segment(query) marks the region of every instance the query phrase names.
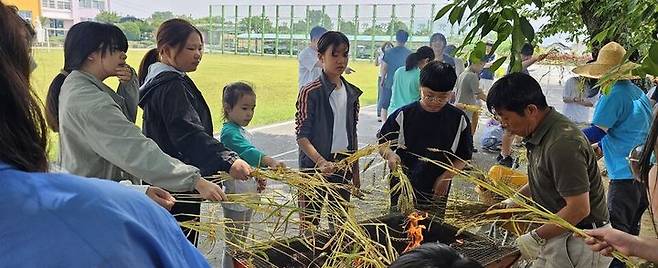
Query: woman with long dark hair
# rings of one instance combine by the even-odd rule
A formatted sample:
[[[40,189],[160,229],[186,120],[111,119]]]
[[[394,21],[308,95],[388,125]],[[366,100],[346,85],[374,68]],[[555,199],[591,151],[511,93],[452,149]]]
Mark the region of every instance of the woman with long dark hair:
[[[42,106],[30,86],[30,59],[29,48],[35,32],[18,16],[16,7],[7,6],[0,2],[0,80],[0,186],[0,227],[2,267],[98,267],[102,266],[125,267],[210,267],[203,256],[184,237],[171,215],[140,194],[109,181],[83,178],[71,175],[46,173],[48,169],[47,152],[48,136],[46,122],[41,112]]]
[[[145,137],[134,123],[136,107],[137,83],[131,70],[126,64],[126,52],[128,47],[126,37],[118,27],[112,25],[93,22],[83,22],[73,26],[67,34],[64,45],[64,67],[61,73],[56,76],[50,85],[46,109],[51,127],[60,133],[60,159],[62,168],[72,174],[89,177],[96,177],[118,181],[128,179],[134,181],[142,180],[170,191],[186,191],[197,190],[203,198],[214,200],[224,200],[224,194],[218,186],[202,178],[197,168],[185,164],[163,153],[153,141]],[[103,83],[106,78],[118,76],[123,87],[117,93]],[[170,198],[160,203],[169,208],[174,204]]]
[[[139,78],[141,84],[139,105],[144,109],[143,133],[156,142],[165,153],[186,163],[200,169],[202,175],[210,175],[222,171],[229,172],[234,178],[246,180],[251,170],[250,166],[213,137],[213,125],[209,107],[200,91],[187,74],[196,70],[201,60],[203,51],[203,41],[201,33],[190,23],[181,19],[172,19],[163,23],[159,28],[156,35],[157,47],[147,52],[140,65]],[[175,214],[186,214],[177,216],[178,221],[194,220],[188,215],[200,215],[200,203],[177,203],[171,211]],[[190,232],[189,239],[195,240],[196,232]]]

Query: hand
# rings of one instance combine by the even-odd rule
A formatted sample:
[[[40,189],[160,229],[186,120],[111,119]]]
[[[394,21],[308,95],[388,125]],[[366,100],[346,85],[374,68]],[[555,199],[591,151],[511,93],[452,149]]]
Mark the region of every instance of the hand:
[[[257,190],[259,193],[265,190],[265,189],[267,185],[267,180],[265,179],[259,179],[261,178],[257,179]]]
[[[248,163],[241,159],[236,159],[238,160],[235,160],[231,167],[229,171],[230,176],[234,178],[234,179],[245,180],[249,179],[249,177],[252,171],[253,171],[251,167]]]
[[[604,227],[602,228],[588,230],[584,230],[584,232],[593,237],[590,238],[586,238],[585,243],[589,245],[592,250],[600,253],[605,256],[610,256],[614,250],[618,250],[621,253],[627,256],[636,256],[635,250],[638,245],[638,241],[636,236],[608,227]]]
[[[324,159],[320,159],[316,164],[316,166],[320,171],[323,175],[330,175],[334,173],[337,169],[337,168],[334,162],[330,162]]]
[[[275,160],[274,159],[269,167],[272,168],[279,168],[284,169],[288,167],[283,163],[283,162]]]
[[[603,153],[599,145],[599,143],[595,143],[591,145],[593,150],[594,150],[595,154],[598,160],[599,159],[603,157]]]
[[[350,73],[356,72],[356,71],[348,66],[345,71],[346,74],[352,74]]]
[[[541,250],[541,246],[539,242],[535,240],[529,232],[520,236],[516,240],[516,244],[519,249],[521,253],[523,258],[530,260],[533,260],[537,258]]]
[[[395,170],[400,163],[401,161],[400,157],[396,153],[392,152],[388,154],[386,159],[388,163],[390,170]]]
[[[439,179],[439,181],[435,183],[433,191],[434,193],[434,198],[443,197],[448,195],[448,190],[452,179],[450,178],[441,178],[443,179]]]
[[[115,69],[115,74],[119,80],[119,81],[123,83],[128,82],[132,79],[132,70],[129,65],[126,64],[125,66],[119,67]]]
[[[205,179],[201,178],[196,182],[195,188],[200,194],[203,199],[214,201],[221,201],[228,199],[223,191],[218,185],[208,181]]]
[[[172,210],[171,209],[175,203],[176,200],[170,193],[163,189],[158,187],[153,186],[149,186],[146,191],[146,195],[158,204],[164,208],[168,210]]]

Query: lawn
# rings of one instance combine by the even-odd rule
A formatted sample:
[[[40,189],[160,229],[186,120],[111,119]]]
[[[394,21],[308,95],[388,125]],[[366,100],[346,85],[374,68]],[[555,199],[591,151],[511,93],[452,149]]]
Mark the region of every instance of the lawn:
[[[211,109],[215,132],[220,131],[222,122],[221,89],[228,83],[241,80],[247,81],[254,85],[257,96],[257,105],[255,115],[250,127],[274,123],[289,120],[294,117],[296,99],[298,91],[297,81],[298,75],[298,67],[296,58],[280,57],[206,54],[203,59],[197,71],[190,75],[202,92]],[[63,66],[63,51],[60,47],[51,49],[36,49],[32,51],[38,66],[32,75],[32,83],[38,95],[45,101],[47,90],[52,79]],[[355,73],[346,76],[347,80],[361,88],[364,92],[361,98],[362,106],[373,104],[376,100],[376,87],[378,67],[369,62],[350,62],[351,68],[356,69]],[[145,50],[130,50],[128,54],[128,63],[137,69]],[[52,146],[50,151],[51,159],[55,159],[57,152],[57,137],[53,134],[51,141]],[[108,78],[105,82],[114,89],[118,83],[117,78]],[[141,127],[141,114],[137,120],[137,125]]]

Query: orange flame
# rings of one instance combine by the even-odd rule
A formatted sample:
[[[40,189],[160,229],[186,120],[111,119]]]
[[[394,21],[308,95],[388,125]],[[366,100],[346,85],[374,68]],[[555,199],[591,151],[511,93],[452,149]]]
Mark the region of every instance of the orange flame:
[[[417,247],[420,245],[424,238],[422,232],[427,227],[424,225],[419,225],[418,222],[427,218],[428,216],[427,212],[412,212],[408,217],[407,232],[407,236],[410,241],[406,248],[404,249],[403,253],[404,253]]]

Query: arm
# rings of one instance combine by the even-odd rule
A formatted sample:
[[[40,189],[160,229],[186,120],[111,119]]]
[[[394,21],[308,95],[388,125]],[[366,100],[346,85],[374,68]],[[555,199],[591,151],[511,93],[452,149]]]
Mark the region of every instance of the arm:
[[[123,97],[124,99],[127,110],[127,116],[130,121],[134,123],[136,122],[137,112],[137,108],[139,97],[139,85],[138,78],[137,74],[133,68],[127,65],[126,69],[121,72],[119,77],[120,83],[117,90],[117,94]]]
[[[565,207],[564,207],[556,213],[557,215],[573,225],[577,224],[587,217],[590,213],[589,192],[586,192],[575,196],[563,197],[566,203]],[[556,225],[550,224],[545,224],[536,229],[537,234],[542,238],[546,239],[550,239],[567,231]]]
[[[447,196],[450,183],[452,179],[456,174],[449,170],[447,170],[436,178],[433,187],[434,197]],[[460,160],[455,160],[452,162],[452,166],[455,171],[461,170],[465,167],[466,163]]]
[[[184,158],[189,160],[192,165],[200,168],[203,174],[210,174],[219,171],[224,171],[229,172],[234,162],[238,160],[237,154],[227,149],[216,139],[206,132],[197,113],[190,102],[185,91],[185,84],[181,81],[173,81],[159,89],[162,92],[156,101],[158,106],[158,110],[163,112],[162,117],[164,123],[171,141]]]
[[[381,70],[382,74],[381,85],[382,87],[384,84],[384,82],[387,76],[388,65],[387,64],[385,61],[382,61],[381,64],[382,65]]]
[[[399,124],[397,120],[402,120],[403,112],[399,109],[389,116],[377,134],[378,143],[381,144],[388,142],[391,142],[391,146],[388,146],[380,148],[379,152],[383,159],[387,161],[390,169],[393,170],[400,162],[400,157],[395,153],[394,148],[397,148],[398,137],[401,130]]]
[[[225,145],[227,149],[229,149],[237,153],[241,159],[245,160],[247,163],[253,167],[260,167],[265,154],[263,153],[254,146],[246,139],[242,135],[239,128],[234,125],[230,124],[225,124],[221,132],[220,139],[221,143]]]
[[[527,68],[537,62],[544,60],[548,55],[548,53],[546,53],[535,57],[531,57],[531,58],[522,62],[522,66],[523,68]]]
[[[473,145],[473,141],[470,123],[465,116],[461,116],[460,131],[460,139],[457,147],[454,153],[456,157],[450,157],[452,162],[451,165],[455,172],[461,170],[465,167],[467,160],[472,159]],[[450,182],[456,173],[447,170],[434,180],[434,196],[447,196]]]
[[[588,238],[584,241],[595,251],[600,251],[603,255],[610,256],[613,250],[617,250],[627,256],[635,256],[653,262],[658,262],[658,251],[654,249],[658,248],[658,239],[655,238],[635,236],[613,228],[597,228],[599,229],[587,230],[583,230],[589,235],[594,238]]]
[[[477,94],[476,93],[476,97],[484,102],[486,102],[486,100],[487,96],[482,92],[481,92]]]

